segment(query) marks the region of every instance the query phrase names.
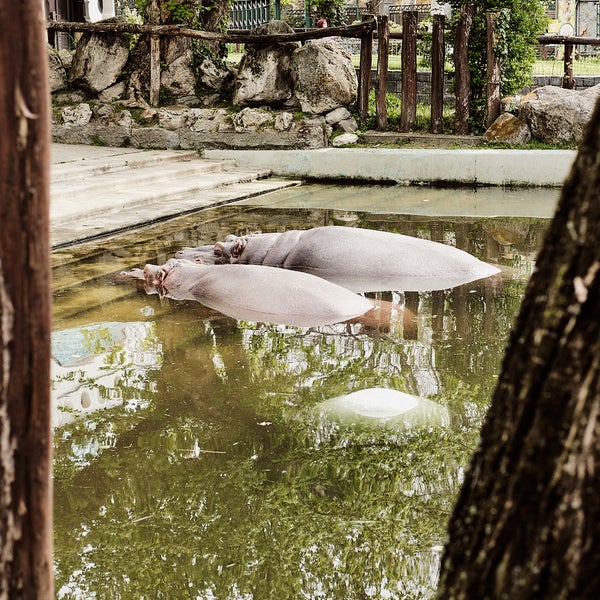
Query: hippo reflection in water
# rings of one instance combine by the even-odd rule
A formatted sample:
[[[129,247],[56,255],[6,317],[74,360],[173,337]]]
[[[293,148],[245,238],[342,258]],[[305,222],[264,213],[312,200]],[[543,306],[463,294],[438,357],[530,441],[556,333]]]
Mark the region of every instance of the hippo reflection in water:
[[[499,268],[481,261],[468,253],[445,244],[394,233],[348,227],[326,226],[305,230],[290,230],[283,233],[260,233],[239,237],[231,235],[216,244],[182,249],[176,254],[176,258],[217,265],[231,264],[268,266],[309,273],[357,292],[388,291],[430,291],[447,289],[476,280],[486,278],[499,272]]]

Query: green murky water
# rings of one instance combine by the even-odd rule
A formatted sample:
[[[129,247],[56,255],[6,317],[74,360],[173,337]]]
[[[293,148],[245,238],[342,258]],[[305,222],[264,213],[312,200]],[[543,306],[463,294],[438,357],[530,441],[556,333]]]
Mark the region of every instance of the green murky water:
[[[386,295],[394,303],[389,327],[356,323],[309,329],[233,321],[197,304],[168,301],[115,281],[115,273],[148,262],[162,262],[182,246],[222,239],[225,234],[303,228],[346,221],[349,217],[326,209],[256,208],[249,203],[212,210],[118,237],[53,253],[54,270],[55,534],[56,589],[58,598],[299,599],[429,598],[435,588],[446,522],[493,390],[507,336],[516,313],[547,221],[529,217],[463,218],[352,212],[352,225],[396,231],[449,242],[503,266],[503,276],[443,292]],[[321,402],[353,391],[375,387],[390,388],[435,401],[449,410],[450,422],[443,426],[409,427],[375,418],[354,423],[317,410]]]

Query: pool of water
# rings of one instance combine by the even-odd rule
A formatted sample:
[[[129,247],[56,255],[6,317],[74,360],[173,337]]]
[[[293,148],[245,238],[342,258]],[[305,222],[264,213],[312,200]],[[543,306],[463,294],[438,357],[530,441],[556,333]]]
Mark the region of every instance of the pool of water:
[[[346,199],[357,190],[349,187],[331,206],[288,207],[267,197],[192,215],[112,238],[56,251],[52,256],[54,284],[53,383],[56,590],[58,598],[345,599],[382,598],[427,599],[436,585],[446,523],[493,390],[508,336],[548,220],[537,216],[504,216],[401,214],[395,209],[367,211]],[[331,223],[390,230],[450,243],[503,267],[500,276],[443,292],[381,294],[392,303],[391,320],[380,326],[357,323],[314,328],[303,328],[236,321],[195,303],[168,301],[117,281],[118,272],[149,262],[162,262],[182,246],[214,242],[227,234],[305,228]],[[343,419],[321,409],[324,401],[365,388],[388,388],[437,402],[450,415],[443,423],[415,426],[384,418]]]

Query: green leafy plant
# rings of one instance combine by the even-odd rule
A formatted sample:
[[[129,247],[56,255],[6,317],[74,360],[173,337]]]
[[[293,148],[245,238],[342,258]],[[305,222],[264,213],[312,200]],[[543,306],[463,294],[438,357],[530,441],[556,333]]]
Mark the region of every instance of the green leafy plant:
[[[500,62],[501,70],[501,95],[512,95],[531,83],[536,56],[535,51],[537,36],[544,32],[547,24],[545,13],[545,3],[541,0],[532,0],[528,3],[517,0],[483,0],[477,3],[464,0],[452,0],[453,15],[450,24],[451,33],[455,33],[460,9],[465,4],[474,4],[475,10],[469,46],[469,68],[471,76],[471,90],[470,119],[472,132],[481,132],[485,120],[486,100],[485,96],[486,80],[486,61],[487,39],[486,13],[491,11],[500,13],[496,22],[497,39],[495,49]]]

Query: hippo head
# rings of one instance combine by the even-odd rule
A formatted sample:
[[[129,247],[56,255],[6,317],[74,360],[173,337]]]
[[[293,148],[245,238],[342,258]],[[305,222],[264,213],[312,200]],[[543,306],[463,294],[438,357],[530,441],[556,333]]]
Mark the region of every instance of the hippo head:
[[[170,273],[178,266],[186,264],[194,264],[186,260],[172,258],[162,265],[146,264],[143,269],[137,268],[127,272],[120,272],[121,279],[131,280],[143,283],[143,287],[147,294],[154,294],[165,295],[166,291],[165,286],[165,281]]]
[[[242,253],[247,243],[247,237],[238,237],[234,235],[229,235],[222,241],[217,242],[213,245],[207,245],[190,248],[185,248],[176,252],[175,259],[182,259],[204,264],[219,265],[235,263]]]

